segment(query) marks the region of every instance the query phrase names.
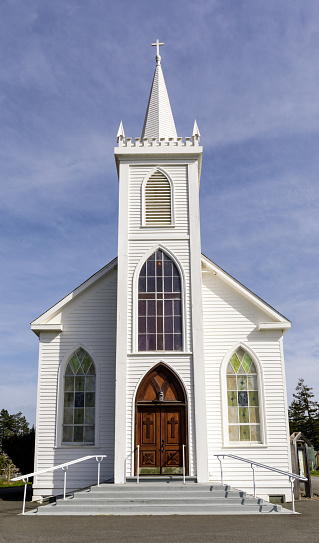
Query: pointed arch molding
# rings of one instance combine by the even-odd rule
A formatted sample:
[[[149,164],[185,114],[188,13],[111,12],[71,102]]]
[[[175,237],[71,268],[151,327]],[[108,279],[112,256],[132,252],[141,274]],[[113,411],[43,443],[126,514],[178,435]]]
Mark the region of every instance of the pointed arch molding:
[[[73,450],[77,448],[81,449],[86,448],[86,449],[99,447],[99,437],[100,393],[100,366],[97,360],[97,358],[87,346],[81,342],[75,345],[63,356],[59,365],[57,377],[57,401],[56,410],[55,447],[58,448],[68,449],[72,448]],[[70,444],[62,443],[62,430],[63,418],[64,396],[64,375],[67,365],[67,364],[73,355],[81,347],[91,358],[94,364],[96,377],[95,394],[95,441],[94,445],[90,444],[86,445],[85,443],[80,445],[70,443]]]
[[[131,450],[134,450],[137,436],[136,435],[136,418],[138,393],[140,388],[147,376],[160,366],[164,366],[178,381],[183,391],[185,399],[186,432],[187,441],[188,445],[187,450],[187,455],[189,455],[188,447],[191,442],[191,434],[190,423],[191,417],[189,392],[187,387],[179,373],[168,363],[162,359],[159,359],[159,361],[148,368],[140,377],[136,384],[132,398],[131,409],[132,424],[131,435]],[[127,473],[133,476],[134,474],[134,462],[132,461]]]
[[[248,449],[255,448],[263,448],[267,447],[266,422],[265,416],[264,391],[264,386],[263,369],[261,361],[255,352],[246,342],[238,342],[230,348],[228,352],[225,355],[221,363],[220,368],[221,403],[222,421],[223,443],[224,448]],[[257,378],[259,399],[260,419],[261,443],[259,444],[247,442],[229,442],[228,423],[228,412],[227,389],[226,370],[231,357],[240,347],[249,354],[255,364],[257,371]]]
[[[146,175],[142,182],[141,189],[141,227],[150,228],[170,228],[175,227],[175,217],[174,194],[174,185],[172,180],[168,173],[161,167],[156,166]],[[158,225],[154,226],[150,225],[146,225],[145,195],[146,185],[151,176],[157,171],[161,173],[165,176],[168,181],[170,185],[170,192],[171,214],[171,225]]]
[[[181,283],[181,296],[182,318],[182,351],[169,351],[175,354],[180,353],[185,353],[187,344],[186,337],[187,326],[186,319],[186,284],[184,271],[182,266],[178,260],[172,252],[162,244],[156,244],[145,253],[137,265],[134,272],[132,286],[133,290],[132,329],[132,344],[131,346],[133,354],[149,354],[157,351],[138,351],[138,281],[141,269],[146,260],[156,251],[161,249],[173,262],[179,271]]]

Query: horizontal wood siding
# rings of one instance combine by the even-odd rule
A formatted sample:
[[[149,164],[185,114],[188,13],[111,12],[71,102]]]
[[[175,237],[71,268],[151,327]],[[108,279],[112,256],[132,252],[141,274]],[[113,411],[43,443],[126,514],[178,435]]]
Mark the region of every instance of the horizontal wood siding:
[[[134,449],[134,441],[135,437],[132,433],[133,423],[133,418],[135,415],[135,397],[136,391],[141,380],[144,376],[152,367],[160,362],[164,362],[174,370],[181,379],[185,387],[188,398],[188,424],[189,460],[190,474],[194,475],[194,450],[193,445],[194,439],[193,430],[194,432],[193,423],[194,416],[193,411],[193,386],[192,357],[183,355],[165,355],[165,353],[161,355],[154,354],[145,356],[140,356],[136,355],[128,358],[127,389],[127,455]],[[127,462],[127,476],[131,475],[131,456]]]
[[[219,463],[213,455],[221,452],[233,454],[257,461],[286,471],[290,469],[288,445],[289,430],[286,424],[285,401],[285,383],[283,377],[280,344],[281,331],[258,331],[257,324],[269,319],[262,312],[224,283],[218,276],[208,272],[203,272],[203,299],[207,408],[209,459],[209,470],[211,479],[219,481],[220,475]],[[261,362],[263,375],[266,436],[268,446],[223,447],[222,406],[220,374],[220,367],[223,359],[228,351],[241,341],[251,348]],[[226,458],[223,463],[224,469],[224,481],[241,489],[252,492],[252,471],[250,466]],[[259,469],[256,473],[257,492],[261,495],[284,493],[289,495],[290,484],[287,478]]]
[[[188,197],[187,174],[187,166],[183,165],[170,166],[160,165],[161,169],[169,175],[173,182],[175,222],[175,228],[170,228],[160,227],[160,235],[165,236],[166,232],[171,233],[172,231],[176,234],[188,234]],[[140,234],[145,228],[141,229],[142,219],[142,207],[141,203],[142,187],[143,180],[154,170],[155,165],[145,165],[141,166],[130,166],[129,197],[129,235]],[[147,227],[146,232],[154,231],[155,227],[153,228]]]
[[[114,421],[115,372],[116,321],[116,303],[117,279],[116,272],[112,271],[72,301],[62,311],[60,317],[64,327],[62,334],[50,333],[40,333],[40,359],[39,392],[36,471],[84,456],[95,454],[107,454],[101,465],[101,479],[107,479],[113,477]],[[89,351],[99,371],[97,386],[99,390],[99,447],[87,446],[60,446],[56,441],[57,424],[62,424],[62,420],[57,420],[56,411],[58,402],[57,393],[60,366],[65,360],[80,345]],[[69,489],[82,487],[96,482],[97,474],[97,463],[94,459],[69,468],[67,476],[67,485]],[[34,486],[34,494],[57,494],[63,487],[63,473],[61,469],[57,472],[39,475]],[[60,415],[62,406],[58,405]]]

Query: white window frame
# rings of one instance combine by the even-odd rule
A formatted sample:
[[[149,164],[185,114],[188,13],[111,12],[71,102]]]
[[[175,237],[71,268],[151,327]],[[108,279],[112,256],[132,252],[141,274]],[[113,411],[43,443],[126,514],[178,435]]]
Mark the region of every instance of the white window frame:
[[[222,415],[223,445],[224,448],[237,449],[241,449],[264,448],[268,446],[267,441],[265,411],[264,398],[263,371],[261,362],[255,352],[244,342],[239,342],[228,351],[224,357],[220,366],[221,399]],[[227,367],[231,357],[240,347],[249,354],[255,365],[257,372],[258,395],[259,399],[260,431],[261,443],[246,441],[229,441],[229,434],[228,407],[227,384]]]
[[[147,251],[140,260],[137,265],[134,272],[132,285],[133,291],[132,339],[132,353],[136,354],[147,355],[159,353],[172,353],[176,354],[185,353],[187,348],[186,331],[187,331],[186,320],[186,284],[184,270],[179,262],[171,251],[161,244],[157,244]],[[181,283],[181,305],[182,327],[182,351],[139,351],[138,348],[138,282],[141,269],[148,258],[157,250],[162,250],[174,263],[179,271]]]
[[[100,403],[100,368],[95,356],[92,353],[88,347],[83,344],[77,344],[76,346],[69,350],[67,355],[64,356],[60,364],[58,374],[58,384],[57,399],[56,414],[57,412],[56,421],[56,443],[55,448],[99,448],[99,429],[98,427]],[[82,348],[91,358],[94,364],[96,377],[95,396],[95,439],[94,444],[90,443],[73,442],[63,443],[63,423],[64,401],[64,377],[66,368],[69,361],[79,348]]]

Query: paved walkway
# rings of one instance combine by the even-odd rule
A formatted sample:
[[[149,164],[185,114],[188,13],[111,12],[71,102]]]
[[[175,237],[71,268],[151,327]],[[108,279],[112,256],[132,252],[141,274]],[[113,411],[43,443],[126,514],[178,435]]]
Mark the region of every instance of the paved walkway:
[[[89,541],[93,543],[161,543],[168,539],[176,543],[211,543],[215,541],[226,543],[233,541],[237,543],[246,543],[250,541],[261,543],[272,543],[276,541],[283,543],[299,543],[303,541],[310,543],[319,543],[319,499],[306,499],[296,503],[296,510],[303,514],[296,515],[220,516],[213,516],[123,517],[68,517],[47,517],[19,516],[21,509],[21,492],[16,492],[10,495],[0,497],[0,543],[83,543]],[[28,510],[35,506],[28,501],[26,508]]]

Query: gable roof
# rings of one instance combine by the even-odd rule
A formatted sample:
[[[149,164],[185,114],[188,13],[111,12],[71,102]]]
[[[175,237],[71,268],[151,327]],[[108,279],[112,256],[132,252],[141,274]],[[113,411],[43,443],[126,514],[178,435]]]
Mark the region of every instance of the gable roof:
[[[69,303],[99,280],[104,277],[117,268],[117,257],[110,262],[105,266],[80,285],[74,290],[33,321],[31,323],[31,329],[38,335],[41,330],[43,330],[43,325],[46,325],[45,329],[53,331],[62,331],[62,327],[57,325],[50,325],[46,323],[51,319],[63,308]]]
[[[275,328],[287,330],[291,327],[291,322],[283,315],[241,283],[207,257],[202,254],[202,264],[209,270],[219,276],[222,280],[264,312],[276,322],[272,323],[260,323],[259,329]]]
[[[290,321],[280,313],[221,268],[207,257],[203,253],[201,259],[204,270],[211,271],[227,284],[269,316],[272,320],[271,322],[259,323],[259,330],[274,329],[278,328],[286,332],[291,326]],[[107,275],[117,268],[117,256],[105,266],[80,285],[73,291],[63,298],[56,304],[38,317],[38,318],[31,322],[31,328],[38,336],[41,330],[54,331],[62,331],[63,327],[62,324],[49,324],[49,321],[65,307],[69,303],[99,280]]]

